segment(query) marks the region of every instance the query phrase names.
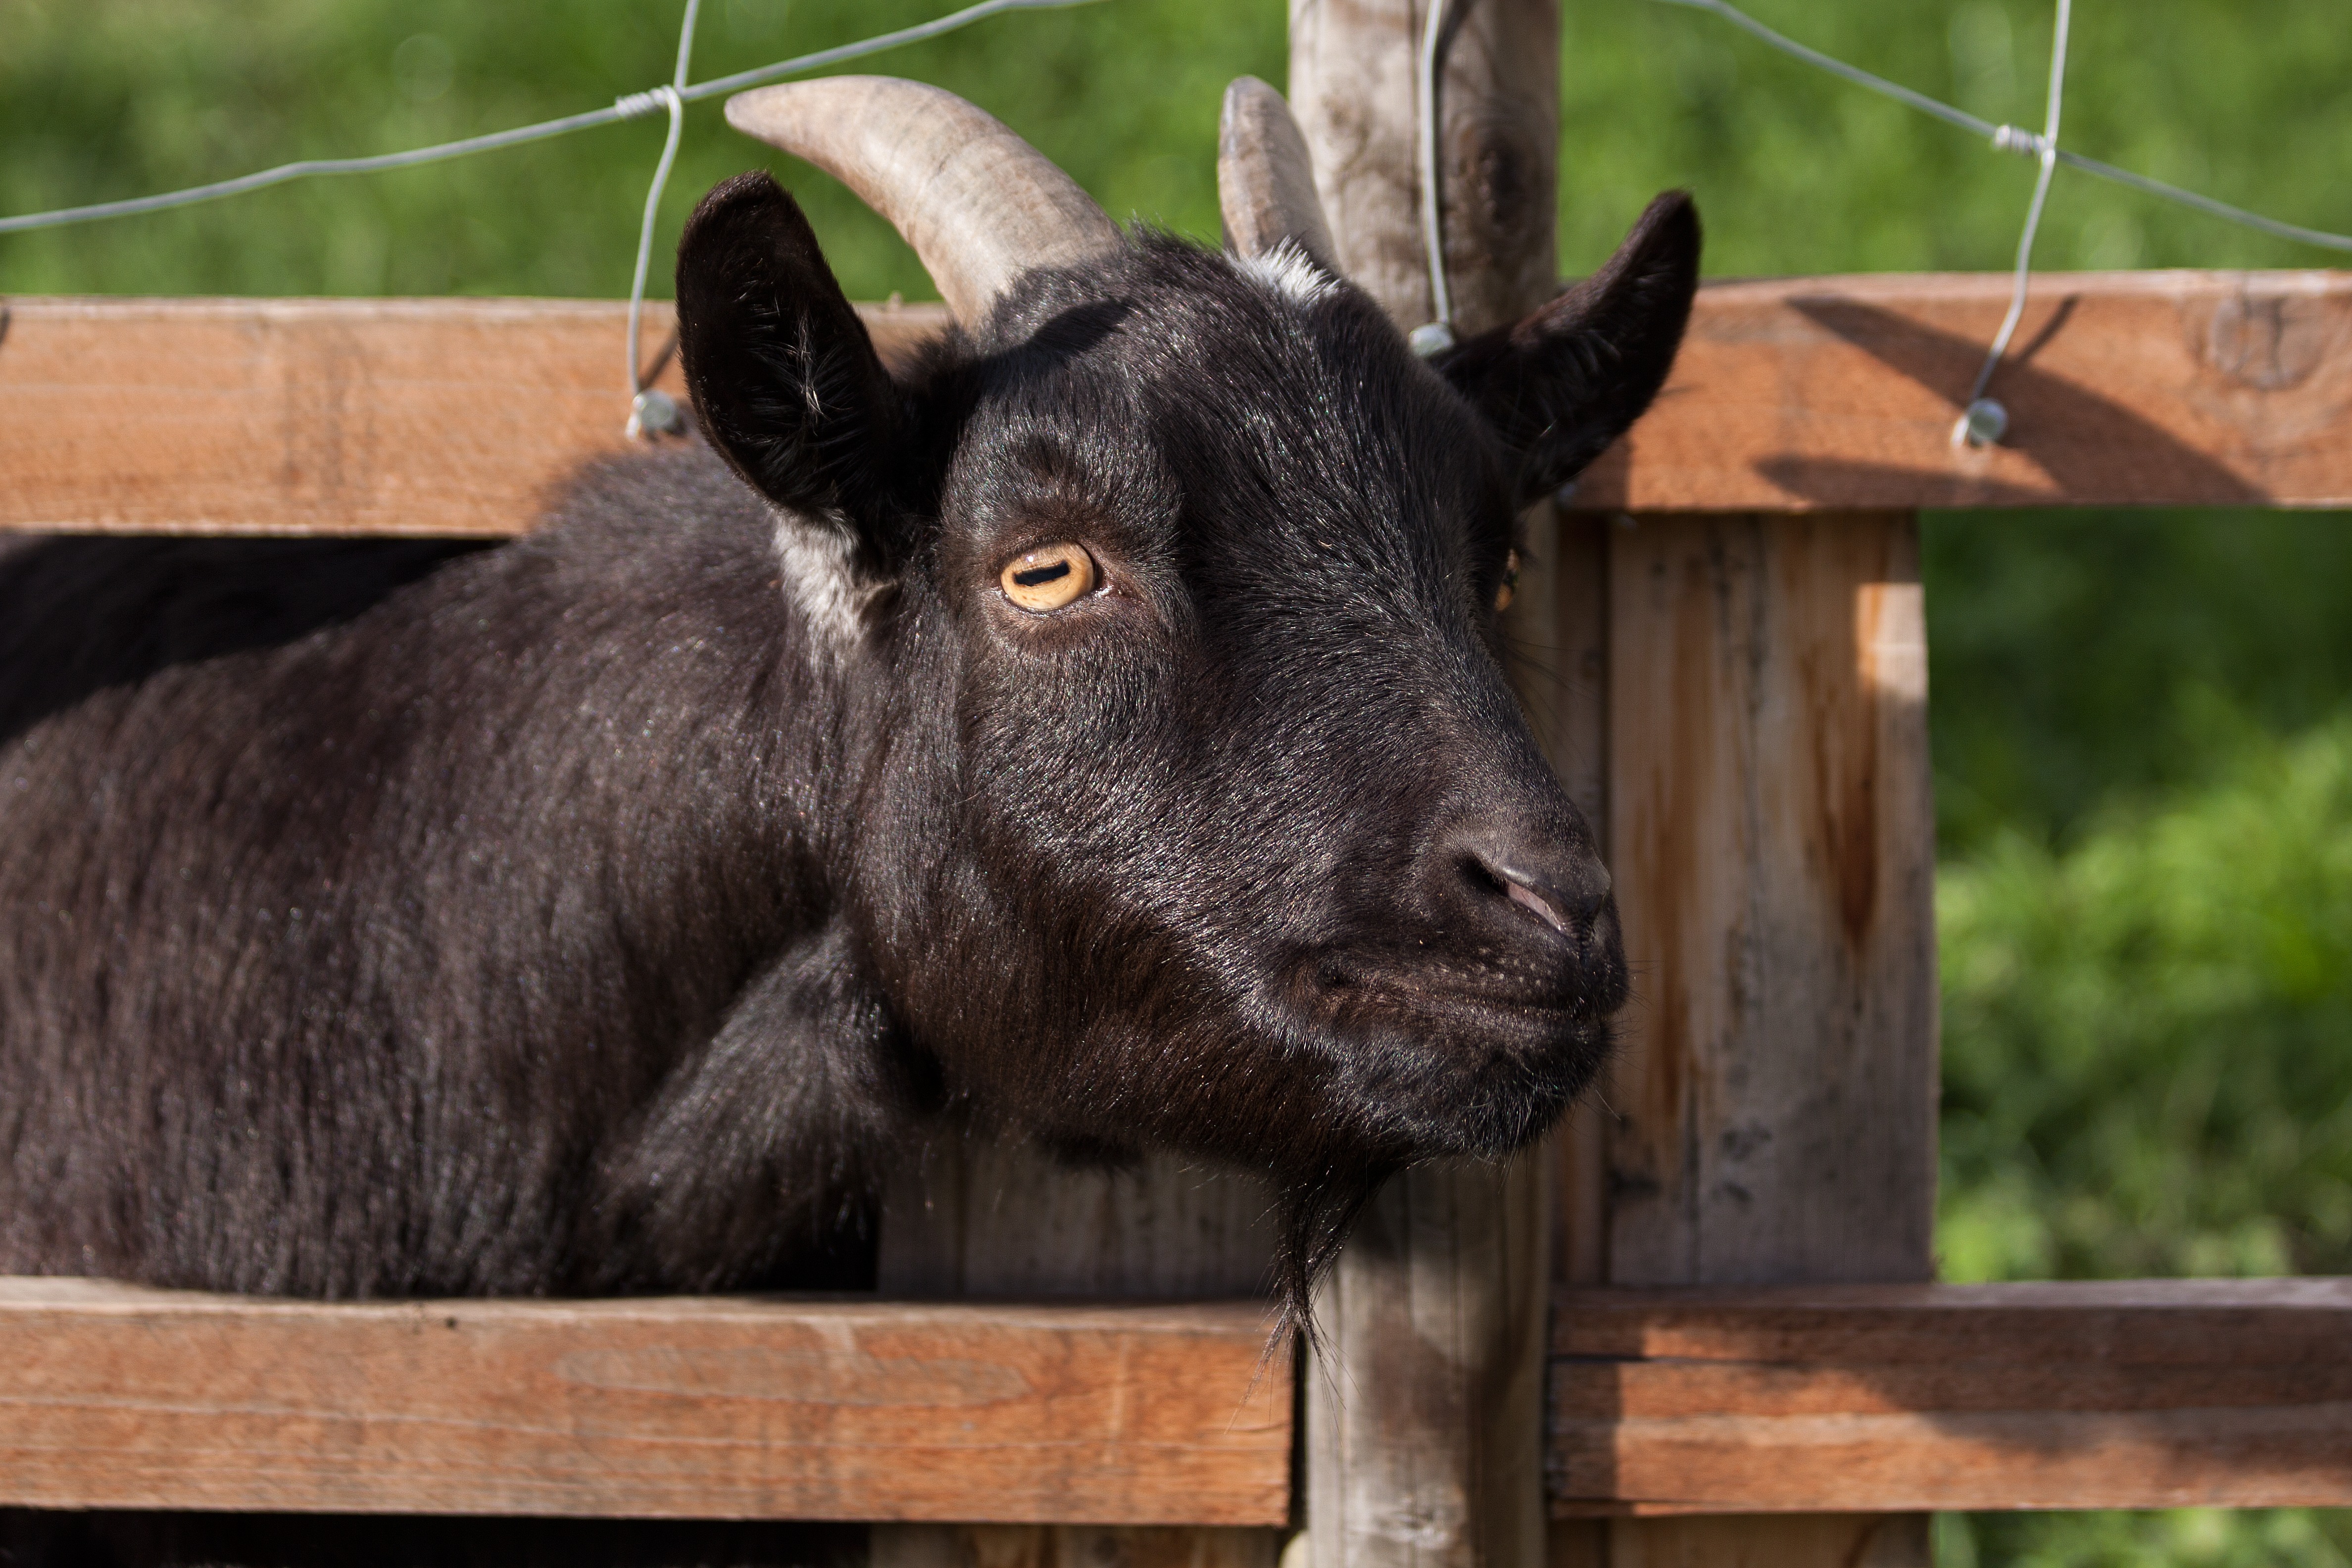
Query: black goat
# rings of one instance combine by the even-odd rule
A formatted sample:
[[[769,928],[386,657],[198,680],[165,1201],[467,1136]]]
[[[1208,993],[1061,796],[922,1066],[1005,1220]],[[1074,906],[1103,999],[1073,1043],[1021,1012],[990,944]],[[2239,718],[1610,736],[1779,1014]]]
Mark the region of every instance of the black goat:
[[[812,1280],[881,1159],[928,1118],[959,1103],[1088,1161],[1168,1146],[1263,1173],[1286,1202],[1285,1294],[1294,1311],[1360,1200],[1390,1171],[1443,1152],[1511,1151],[1545,1130],[1601,1060],[1625,980],[1607,873],[1517,712],[1499,658],[1517,504],[1560,483],[1629,425],[1664,379],[1694,290],[1699,234],[1687,201],[1662,197],[1605,271],[1536,314],[1423,364],[1366,296],[1331,273],[1316,213],[1255,213],[1238,257],[1116,228],[1058,172],[969,105],[910,84],[845,79],[758,93],[730,112],[846,177],[916,241],[961,323],[910,374],[886,374],[795,205],[763,174],[711,192],[680,243],[678,313],[700,445],[592,471],[532,534],[494,550],[299,549],[267,602],[216,592],[217,547],[46,541],[0,560],[0,1272],[87,1273],[218,1289],[331,1296],[706,1289]]]

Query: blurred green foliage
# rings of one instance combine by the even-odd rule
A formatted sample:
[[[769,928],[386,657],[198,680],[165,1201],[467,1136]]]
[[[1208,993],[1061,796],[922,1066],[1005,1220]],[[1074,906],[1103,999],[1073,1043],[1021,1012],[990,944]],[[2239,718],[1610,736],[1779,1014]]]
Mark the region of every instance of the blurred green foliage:
[[[1951,1279],[2352,1272],[2352,709],[2288,742],[2242,728],[2221,778],[2161,800],[2104,812],[2073,847],[2059,851],[2010,833],[1944,868],[1938,889],[1948,1054],[1942,1124],[1947,1180],[1939,1237],[1943,1272]]]
[[[1927,524],[1947,1021],[1942,1254],[1951,1278],[2352,1270],[2352,533],[2344,518],[2255,514],[2053,513],[1931,517]],[[387,151],[580,110],[667,78],[682,0],[486,5],[457,0],[0,0],[0,213],[155,192],[302,157]],[[1707,218],[1711,275],[2006,267],[2032,175],[2029,163],[1777,56],[1713,17],[1645,0],[1571,0],[1564,44],[1560,259],[1571,272],[1594,264],[1657,188],[1693,188]],[[313,182],[169,215],[0,240],[0,289],[17,292],[624,294],[644,190],[663,134],[656,120],[399,174]],[[2084,152],[2305,225],[2352,229],[2352,32],[2338,5],[2108,0],[2075,16],[2065,142]],[[1215,111],[1231,76],[1284,77],[1284,8],[1273,0],[1114,0],[1093,7],[1013,16],[856,67],[939,81],[997,112],[1122,215],[1213,236]],[[1806,42],[1995,120],[2038,125],[2052,13],[2040,0],[1752,0],[1753,14]],[[1947,1568],[2352,1563],[2352,1528],[2340,1514],[1948,1515],[1937,1536]],[[2331,258],[2062,172],[2036,258],[2045,268],[2313,266]],[[739,169],[771,162],[800,195],[853,297],[932,294],[907,247],[835,184],[734,135],[711,104],[693,109],[659,231],[665,252],[698,193]],[[695,63],[700,79],[941,14],[952,0],[707,0]]]
[[[2352,530],[2344,515],[2239,511],[2026,511],[1929,516],[1923,529],[1923,572],[1929,585],[1931,683],[1941,849],[1947,858],[1971,856],[2006,834],[2050,847],[2068,843],[2101,810],[2201,786],[2234,764],[2242,747],[2322,723],[2352,699]]]
[[[388,151],[592,108],[667,79],[682,0],[598,0],[485,5],[462,0],[5,0],[0,25],[0,211],[18,212],[163,190],[302,157]],[[1643,0],[1591,0],[1565,7],[1561,258],[1570,270],[1596,262],[1657,188],[1694,188],[1708,218],[1714,275],[2002,267],[2009,261],[2033,171],[1945,125],[1823,77],[1700,13]],[[0,288],[26,292],[625,293],[635,221],[662,129],[649,121],[415,172],[314,182],[188,211],[0,241]],[[2067,141],[2085,152],[2308,225],[2352,231],[2352,95],[2341,90],[2352,49],[2339,8],[2311,3],[2248,11],[2229,0],[2144,0],[2084,7],[2075,20]],[[1064,164],[1112,210],[1213,235],[1213,148],[1221,87],[1240,72],[1284,78],[1284,7],[1272,0],[1109,0],[1104,5],[1005,16],[856,67],[920,77],[972,96]],[[1754,0],[1757,16],[1806,41],[1992,119],[2039,122],[2051,13],[2028,0]],[[2324,257],[2065,173],[2054,193],[2039,258],[2051,267],[2313,266]],[[825,47],[943,13],[950,0],[709,0],[698,34],[698,79]],[[905,247],[835,186],[789,168],[853,297],[930,292]],[[705,105],[694,109],[665,212],[665,244],[710,183],[768,158]]]

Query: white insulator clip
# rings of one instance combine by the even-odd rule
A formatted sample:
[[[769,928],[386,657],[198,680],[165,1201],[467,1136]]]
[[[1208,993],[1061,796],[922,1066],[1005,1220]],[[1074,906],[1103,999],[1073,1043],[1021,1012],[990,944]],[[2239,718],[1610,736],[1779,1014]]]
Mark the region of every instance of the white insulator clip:
[[[1979,397],[1969,404],[1951,431],[1951,444],[1956,447],[1981,448],[1998,444],[2005,434],[2009,425],[2009,416],[2003,404],[1988,397]]]
[[[682,429],[683,422],[677,402],[664,392],[650,389],[639,393],[633,398],[631,413],[624,432],[630,439],[646,439],[656,434],[673,434]]]

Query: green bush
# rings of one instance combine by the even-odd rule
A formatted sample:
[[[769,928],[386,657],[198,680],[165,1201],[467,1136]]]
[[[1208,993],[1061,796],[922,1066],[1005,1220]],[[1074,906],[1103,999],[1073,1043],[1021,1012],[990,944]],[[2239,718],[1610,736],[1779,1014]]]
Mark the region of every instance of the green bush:
[[[2135,1513],[1943,1515],[1937,1521],[1934,1538],[1937,1568],[2346,1568],[2352,1563],[2352,1520],[2344,1514],[2302,1510],[2234,1511],[2201,1509]]]
[[[2352,699],[2352,521],[2341,514],[2158,510],[2147,511],[2030,511],[1931,516],[1923,526],[1923,564],[1928,589],[1933,730],[1940,843],[1945,858],[1965,857],[2006,834],[2039,844],[2068,844],[2085,824],[2124,802],[2161,800],[2215,778],[2245,746],[2320,724]]]
[[[1943,1273],[1952,1279],[2352,1272],[2352,713],[2286,743],[2250,729],[2232,738],[2224,776],[2161,805],[2115,810],[2062,850],[2009,834],[1942,869],[1937,896],[1945,1005]]]

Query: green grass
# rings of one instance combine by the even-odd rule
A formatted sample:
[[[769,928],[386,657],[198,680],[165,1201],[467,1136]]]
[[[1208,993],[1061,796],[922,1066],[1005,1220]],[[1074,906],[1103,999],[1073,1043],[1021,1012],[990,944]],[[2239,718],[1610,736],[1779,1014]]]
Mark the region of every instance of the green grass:
[[[1955,1279],[2352,1268],[2352,528],[2339,516],[2080,513],[1935,517],[1927,526],[1947,1010],[1942,1255]],[[678,0],[486,5],[452,0],[7,0],[0,7],[0,213],[144,194],[301,157],[386,151],[594,107],[668,76]],[[1706,216],[1711,275],[2006,267],[2032,175],[2029,164],[1771,54],[1717,19],[1645,0],[1576,0],[1567,6],[1559,237],[1564,268],[1591,266],[1654,190],[1693,188]],[[0,240],[0,291],[621,295],[661,127],[652,121],[406,174],[309,184],[166,216]],[[2304,224],[2352,229],[2352,31],[2336,5],[2246,7],[2231,0],[2106,0],[2077,15],[2065,141],[2079,150]],[[950,86],[1024,132],[1119,215],[1213,235],[1214,118],[1231,76],[1284,77],[1284,7],[1271,0],[1117,0],[1087,9],[1014,16],[864,66]],[[2021,0],[1752,0],[1759,17],[1819,47],[1993,119],[2038,123],[2051,9]],[[1947,1516],[1937,1543],[1949,1568],[2347,1563],[2352,1533],[2343,1516],[2294,1512]],[[2037,258],[2046,268],[2316,266],[2330,258],[2062,173]],[[772,163],[798,192],[853,296],[931,295],[907,247],[836,185],[733,134],[711,104],[694,109],[661,219],[665,251],[700,191],[742,168]],[[708,0],[696,64],[706,78],[940,14],[952,0]]]

